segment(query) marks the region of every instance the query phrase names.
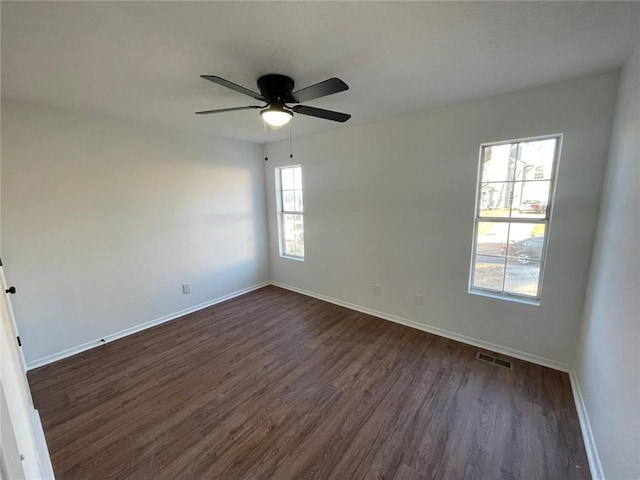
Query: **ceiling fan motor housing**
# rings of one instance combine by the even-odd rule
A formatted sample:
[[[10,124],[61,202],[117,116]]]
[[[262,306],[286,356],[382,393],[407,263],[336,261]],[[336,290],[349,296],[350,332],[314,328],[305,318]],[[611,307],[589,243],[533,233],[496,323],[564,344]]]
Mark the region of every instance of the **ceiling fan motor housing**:
[[[266,99],[268,103],[276,103],[280,104],[289,103],[297,103],[297,99],[292,94],[295,84],[292,78],[284,75],[276,74],[270,74],[259,77],[257,81],[257,85],[262,96]]]

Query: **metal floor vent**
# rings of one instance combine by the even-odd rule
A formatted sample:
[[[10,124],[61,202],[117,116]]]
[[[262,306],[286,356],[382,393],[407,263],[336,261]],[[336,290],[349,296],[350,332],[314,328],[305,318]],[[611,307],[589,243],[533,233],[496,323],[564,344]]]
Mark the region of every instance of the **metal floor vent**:
[[[505,360],[486,354],[477,351],[476,359],[481,361],[499,366],[508,369],[512,369],[512,362]]]

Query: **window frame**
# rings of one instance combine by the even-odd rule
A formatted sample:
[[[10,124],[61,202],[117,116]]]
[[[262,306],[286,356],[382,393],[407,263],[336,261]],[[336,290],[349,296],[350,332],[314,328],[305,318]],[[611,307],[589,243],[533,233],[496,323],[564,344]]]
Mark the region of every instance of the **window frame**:
[[[282,170],[300,168],[300,172],[301,184],[300,188],[294,188],[294,192],[298,190],[302,193],[302,197],[304,200],[304,191],[302,177],[302,164],[296,164],[294,165],[286,165],[275,168],[276,205],[277,209],[277,217],[278,237],[279,253],[280,257],[303,262],[305,257],[291,254],[286,253],[284,227],[284,215],[300,215],[303,219],[303,236],[304,234],[304,202],[302,210],[284,210],[284,203],[282,183]],[[304,236],[302,243],[304,247]]]
[[[555,202],[558,172],[562,149],[563,139],[563,133],[557,133],[516,139],[483,143],[480,145],[478,157],[478,170],[476,180],[476,195],[474,213],[474,222],[468,293],[482,296],[532,305],[539,306],[541,302],[544,276],[546,265],[550,229],[553,217],[553,206]],[[548,140],[551,138],[556,140],[552,165],[549,180],[549,191],[545,214],[544,218],[506,217],[484,217],[480,215],[480,208],[482,200],[482,181],[484,152],[487,147],[506,145]],[[478,228],[480,222],[514,224],[539,224],[544,225],[544,240],[540,257],[540,267],[538,277],[538,288],[535,296],[505,291],[506,263],[508,259],[508,250],[505,262],[505,275],[502,282],[502,287],[501,291],[474,286],[473,283],[475,275]],[[530,181],[545,181],[535,178]],[[510,198],[510,208],[514,207]]]

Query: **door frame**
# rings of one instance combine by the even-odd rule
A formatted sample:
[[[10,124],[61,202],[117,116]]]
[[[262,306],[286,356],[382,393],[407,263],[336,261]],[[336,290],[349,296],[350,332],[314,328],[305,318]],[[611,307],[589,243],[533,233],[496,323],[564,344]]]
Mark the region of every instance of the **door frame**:
[[[24,472],[24,478],[31,479],[54,480],[54,475],[39,414],[34,407],[27,379],[25,362],[22,350],[17,341],[18,336],[17,329],[10,301],[6,292],[7,286],[4,274],[4,269],[0,259],[0,285],[3,290],[0,295],[0,382],[9,417],[8,422],[3,421],[3,428],[9,428],[8,434],[14,440],[19,452],[17,459],[14,452],[6,451],[5,441],[1,445],[3,462],[12,462],[10,466],[3,465],[1,469],[16,470]]]

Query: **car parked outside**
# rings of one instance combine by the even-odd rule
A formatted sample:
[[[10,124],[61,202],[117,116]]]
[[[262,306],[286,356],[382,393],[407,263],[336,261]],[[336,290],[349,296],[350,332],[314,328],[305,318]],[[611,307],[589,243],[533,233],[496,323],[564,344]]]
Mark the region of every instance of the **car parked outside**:
[[[509,258],[517,260],[521,264],[527,264],[533,261],[540,261],[541,259],[544,242],[544,236],[534,236],[536,237],[531,237],[512,243],[503,245],[503,252],[506,253]]]
[[[545,203],[538,200],[524,200],[520,205],[518,209],[520,213],[544,213],[546,209]]]

